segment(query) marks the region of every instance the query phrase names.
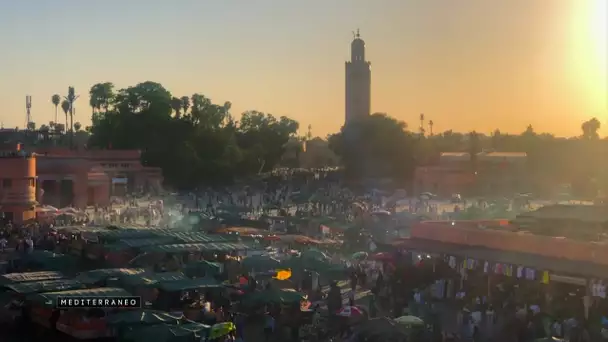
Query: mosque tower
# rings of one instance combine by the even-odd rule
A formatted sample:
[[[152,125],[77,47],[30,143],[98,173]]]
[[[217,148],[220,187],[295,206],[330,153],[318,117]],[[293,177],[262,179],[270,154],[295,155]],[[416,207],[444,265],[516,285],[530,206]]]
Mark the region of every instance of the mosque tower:
[[[358,29],[351,44],[351,60],[345,63],[345,124],[370,115],[371,81],[371,63],[365,60],[365,43],[360,37]]]

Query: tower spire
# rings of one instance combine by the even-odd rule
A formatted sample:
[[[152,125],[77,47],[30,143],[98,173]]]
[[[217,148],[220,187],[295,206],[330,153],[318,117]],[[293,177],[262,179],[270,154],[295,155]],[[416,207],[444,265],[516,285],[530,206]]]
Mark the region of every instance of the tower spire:
[[[357,29],[355,37],[357,38],[360,38],[360,31],[358,27]]]

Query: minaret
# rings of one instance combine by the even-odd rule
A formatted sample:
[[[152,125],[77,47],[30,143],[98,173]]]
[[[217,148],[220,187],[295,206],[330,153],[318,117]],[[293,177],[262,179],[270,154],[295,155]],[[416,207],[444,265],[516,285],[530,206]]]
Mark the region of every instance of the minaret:
[[[360,37],[358,29],[351,44],[351,60],[346,62],[345,67],[346,71],[345,78],[346,87],[345,88],[345,124],[370,115],[371,81],[371,63],[365,60],[365,43]]]

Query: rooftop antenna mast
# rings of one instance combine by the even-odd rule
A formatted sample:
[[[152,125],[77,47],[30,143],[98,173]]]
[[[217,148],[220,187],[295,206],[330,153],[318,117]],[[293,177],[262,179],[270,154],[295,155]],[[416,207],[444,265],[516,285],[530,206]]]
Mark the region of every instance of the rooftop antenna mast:
[[[31,97],[30,95],[26,95],[26,119],[25,128],[28,129],[29,129],[29,123],[32,122],[31,119],[31,105],[32,107]]]
[[[425,114],[423,113],[421,113],[419,117],[420,122],[420,126],[419,130],[421,138],[422,137],[424,137],[425,133],[424,123],[425,119]]]

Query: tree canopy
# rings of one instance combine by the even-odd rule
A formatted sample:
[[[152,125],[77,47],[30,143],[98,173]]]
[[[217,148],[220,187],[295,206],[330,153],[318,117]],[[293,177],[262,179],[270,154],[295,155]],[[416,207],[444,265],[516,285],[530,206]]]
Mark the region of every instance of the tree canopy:
[[[216,104],[201,94],[176,97],[160,84],[148,81],[115,92],[112,83],[99,83],[90,88],[90,105],[93,111],[88,148],[137,149],[142,150],[142,163],[147,166],[162,167],[166,182],[174,187],[188,189],[202,185],[227,183],[238,177],[247,177],[273,168],[282,157],[287,141],[296,134],[299,126],[297,122],[287,117],[276,117],[270,114],[254,111],[245,112],[238,121],[232,117],[230,103]]]
[[[415,166],[415,150],[418,143],[415,135],[406,131],[407,125],[383,113],[375,113],[370,116],[343,126],[340,132],[328,137],[330,147],[338,155],[342,157],[342,161],[347,172],[351,178],[358,179],[365,177],[390,178],[401,180],[410,180]]]

